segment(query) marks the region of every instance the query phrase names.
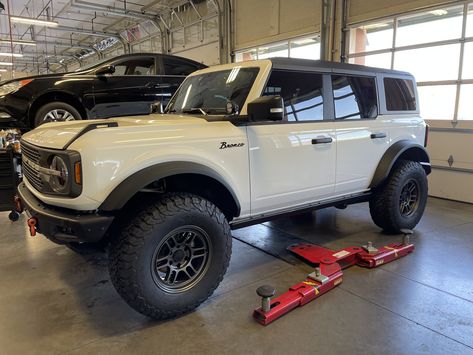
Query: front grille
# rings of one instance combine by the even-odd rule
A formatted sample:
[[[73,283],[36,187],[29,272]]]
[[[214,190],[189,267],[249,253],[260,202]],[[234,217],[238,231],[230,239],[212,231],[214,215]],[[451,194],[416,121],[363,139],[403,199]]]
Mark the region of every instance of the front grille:
[[[38,191],[42,191],[43,187],[43,182],[39,171],[35,170],[32,166],[28,165],[28,161],[35,164],[39,165],[40,161],[40,154],[39,150],[35,147],[29,144],[22,141],[21,145],[22,155],[24,157],[22,166],[24,175],[30,184]]]

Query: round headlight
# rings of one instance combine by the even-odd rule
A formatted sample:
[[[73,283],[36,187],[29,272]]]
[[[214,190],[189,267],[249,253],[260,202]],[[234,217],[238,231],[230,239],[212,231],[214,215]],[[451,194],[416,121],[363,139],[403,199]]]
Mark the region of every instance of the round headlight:
[[[54,156],[51,162],[50,167],[53,173],[50,179],[50,184],[52,189],[56,192],[64,192],[68,186],[69,174],[67,166],[65,162],[62,158],[58,156]]]

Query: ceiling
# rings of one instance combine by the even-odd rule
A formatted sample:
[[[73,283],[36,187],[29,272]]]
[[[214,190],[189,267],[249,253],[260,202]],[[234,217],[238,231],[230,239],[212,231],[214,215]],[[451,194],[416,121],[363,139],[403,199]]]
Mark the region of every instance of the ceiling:
[[[37,46],[13,45],[13,53],[23,53],[22,58],[15,58],[0,56],[0,62],[14,62],[13,68],[18,71],[38,71],[38,67],[55,70],[75,61],[79,62],[81,57],[90,53],[97,52],[97,44],[106,39],[117,45],[126,45],[126,36],[119,36],[123,31],[146,21],[153,26],[157,36],[160,30],[168,26],[165,14],[172,15],[180,6],[189,5],[189,0],[65,0],[0,0],[5,5],[5,11],[0,14],[0,39],[10,41],[10,27],[8,13],[8,5],[11,15],[58,22],[59,26],[55,27],[46,27],[42,25],[31,25],[19,23],[11,23],[11,32],[12,40],[35,41]],[[11,52],[11,43],[5,42],[0,44],[0,52]],[[203,1],[193,0],[193,4]]]

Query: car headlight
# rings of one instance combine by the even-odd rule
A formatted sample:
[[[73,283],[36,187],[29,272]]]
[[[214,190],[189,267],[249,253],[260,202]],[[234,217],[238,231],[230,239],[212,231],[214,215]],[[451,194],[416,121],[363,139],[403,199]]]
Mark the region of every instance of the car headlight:
[[[68,167],[64,159],[59,156],[54,156],[51,161],[49,169],[51,174],[50,181],[50,185],[52,189],[56,192],[60,193],[64,192],[68,189],[69,183],[69,172]]]
[[[24,79],[26,80],[22,80],[10,82],[2,85],[0,85],[0,96],[4,96],[6,95],[14,92],[33,81],[32,79]]]

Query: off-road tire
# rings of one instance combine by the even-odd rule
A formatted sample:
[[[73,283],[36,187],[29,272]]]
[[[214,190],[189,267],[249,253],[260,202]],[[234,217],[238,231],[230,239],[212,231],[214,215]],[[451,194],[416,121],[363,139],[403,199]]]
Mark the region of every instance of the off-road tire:
[[[40,107],[37,111],[35,115],[34,122],[34,128],[35,128],[45,123],[43,120],[47,113],[53,110],[64,110],[69,112],[74,118],[74,120],[81,120],[82,118],[80,114],[76,108],[66,103],[58,101],[48,103]]]
[[[119,236],[111,241],[109,252],[109,269],[112,282],[117,291],[128,304],[138,312],[148,317],[159,320],[173,318],[192,311],[210,296],[222,280],[230,261],[232,244],[230,227],[223,213],[212,203],[196,195],[188,193],[168,193],[136,215],[121,232]],[[162,289],[156,279],[155,265],[154,260],[156,251],[169,235],[184,226],[192,226],[200,229],[207,234],[209,242],[209,258],[205,271],[192,287],[181,292],[173,293]]]
[[[412,161],[402,160],[395,164],[391,173],[387,179],[380,187],[376,188],[370,200],[369,204],[371,217],[375,224],[381,228],[386,232],[392,234],[399,233],[401,229],[413,229],[419,222],[423,214],[427,200],[428,190],[428,184],[426,174],[420,163]],[[418,198],[415,208],[410,215],[402,215],[400,204],[402,191],[409,183],[413,183],[417,186]]]

